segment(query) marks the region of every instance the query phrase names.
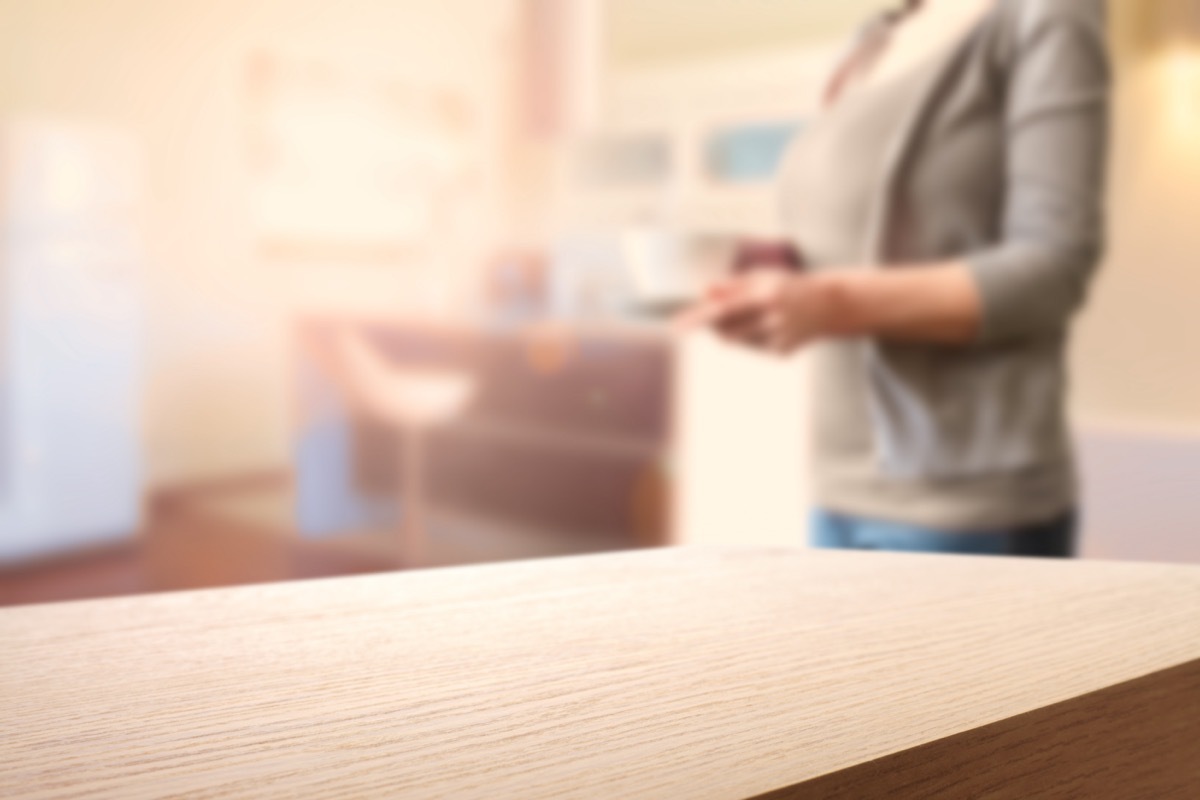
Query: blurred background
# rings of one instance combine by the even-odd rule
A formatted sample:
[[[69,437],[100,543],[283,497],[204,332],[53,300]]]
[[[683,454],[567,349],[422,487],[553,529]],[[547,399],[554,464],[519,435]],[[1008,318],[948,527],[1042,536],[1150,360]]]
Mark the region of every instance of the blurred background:
[[[801,544],[806,538],[805,357],[784,364],[730,349],[703,335],[674,337],[661,312],[724,267],[737,237],[778,235],[773,177],[784,146],[803,129],[844,38],[882,3],[867,0],[205,0],[0,0],[0,605],[687,543]],[[1117,69],[1109,260],[1075,339],[1073,401],[1087,483],[1082,554],[1089,558],[1200,562],[1200,225],[1200,4],[1195,0],[1111,0],[1112,38]]]

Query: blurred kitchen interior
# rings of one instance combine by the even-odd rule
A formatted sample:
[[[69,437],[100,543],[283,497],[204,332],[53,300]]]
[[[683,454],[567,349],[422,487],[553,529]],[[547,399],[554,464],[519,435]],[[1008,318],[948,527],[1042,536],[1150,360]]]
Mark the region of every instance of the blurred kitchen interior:
[[[705,336],[673,337],[660,311],[720,269],[734,237],[777,235],[772,174],[785,145],[802,131],[840,39],[880,3],[876,0],[224,0],[0,0],[0,194],[3,292],[0,370],[0,604],[688,543],[801,544],[805,530],[804,359],[782,364],[732,350]],[[1074,397],[1087,491],[1084,557],[1200,562],[1200,366],[1200,270],[1200,8],[1194,0],[1112,0],[1112,33],[1118,69],[1110,256],[1074,347]]]

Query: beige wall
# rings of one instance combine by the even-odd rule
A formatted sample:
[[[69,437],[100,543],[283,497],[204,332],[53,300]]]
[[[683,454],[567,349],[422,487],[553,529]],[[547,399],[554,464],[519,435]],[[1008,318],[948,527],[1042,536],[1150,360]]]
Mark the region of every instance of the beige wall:
[[[681,59],[701,59],[788,48],[842,36],[874,11],[895,4],[880,0],[607,0],[608,51],[618,68],[644,66]]]
[[[1172,5],[1168,0],[1115,0],[1112,11],[1118,67],[1112,183],[1110,256],[1083,321],[1076,351],[1076,404],[1081,418],[1123,426],[1191,430],[1200,430],[1200,92],[1200,13],[1190,34],[1177,19],[1170,19],[1166,34],[1153,34],[1155,10]]]
[[[147,430],[150,482],[170,484],[281,467],[289,458],[291,375],[288,363],[288,329],[297,309],[330,304],[351,305],[401,294],[412,278],[405,270],[380,266],[295,267],[260,262],[254,255],[245,160],[242,78],[247,56],[257,48],[279,46],[327,57],[364,60],[405,78],[453,82],[479,101],[497,142],[512,104],[508,101],[512,3],[502,0],[103,0],[0,0],[0,112],[113,122],[132,132],[144,146],[148,180]]]

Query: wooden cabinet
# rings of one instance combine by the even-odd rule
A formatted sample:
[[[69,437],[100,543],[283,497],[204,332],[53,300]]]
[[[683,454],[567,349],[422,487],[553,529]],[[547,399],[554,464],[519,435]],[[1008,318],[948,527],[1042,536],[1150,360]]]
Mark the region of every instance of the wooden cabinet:
[[[332,535],[355,528],[402,523],[405,509],[422,502],[425,536],[503,536],[515,533],[542,538],[547,553],[668,544],[671,497],[670,467],[675,351],[670,339],[657,330],[631,327],[576,328],[447,326],[415,323],[316,320],[306,323],[300,335],[301,411],[297,448],[302,528],[311,536]],[[419,433],[355,408],[351,381],[330,362],[330,339],[348,334],[359,338],[397,371],[452,370],[471,377],[471,399],[454,419]],[[423,436],[418,476],[404,462],[404,437]],[[413,480],[419,484],[420,497],[414,497]]]

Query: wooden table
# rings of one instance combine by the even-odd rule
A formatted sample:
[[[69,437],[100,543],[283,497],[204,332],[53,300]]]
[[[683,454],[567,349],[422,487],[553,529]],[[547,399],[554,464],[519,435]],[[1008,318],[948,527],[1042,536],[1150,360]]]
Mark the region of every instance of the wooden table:
[[[1200,568],[790,551],[672,550],[0,610],[0,797],[145,797],[204,796],[537,798],[1200,797]]]

